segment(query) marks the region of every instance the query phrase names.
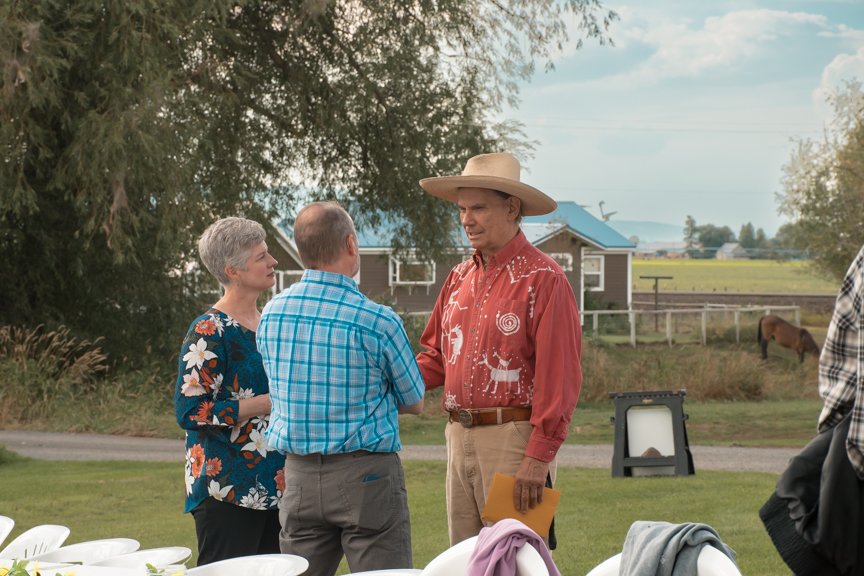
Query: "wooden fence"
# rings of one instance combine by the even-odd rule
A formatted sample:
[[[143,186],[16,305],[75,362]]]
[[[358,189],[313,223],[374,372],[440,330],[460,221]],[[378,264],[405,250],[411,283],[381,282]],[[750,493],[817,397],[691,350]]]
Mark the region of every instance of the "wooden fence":
[[[665,336],[665,341],[670,345],[682,338],[689,341],[697,340],[703,345],[707,344],[710,325],[725,327],[734,326],[736,343],[741,340],[742,317],[749,319],[748,325],[754,326],[759,317],[766,314],[794,315],[794,323],[800,326],[800,306],[732,306],[707,304],[701,308],[654,310],[585,310],[581,312],[583,317],[583,335],[592,338],[603,338],[601,331],[601,319],[611,319],[605,324],[614,326],[610,331],[622,336],[622,324],[625,331],[629,328],[629,343],[635,347],[638,341],[637,332],[643,334],[643,340],[652,342],[663,341],[658,336]],[[653,320],[654,329],[650,332],[650,323],[644,320]],[[662,320],[663,330],[659,330]],[[692,334],[698,330],[696,337]]]

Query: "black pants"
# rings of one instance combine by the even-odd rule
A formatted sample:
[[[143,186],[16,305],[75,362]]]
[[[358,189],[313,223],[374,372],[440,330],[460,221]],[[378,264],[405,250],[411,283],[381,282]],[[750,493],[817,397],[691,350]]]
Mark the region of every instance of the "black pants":
[[[198,566],[230,558],[260,554],[280,554],[279,533],[281,529],[277,510],[256,510],[219,501],[212,498],[207,498],[191,512],[195,521],[198,544]]]

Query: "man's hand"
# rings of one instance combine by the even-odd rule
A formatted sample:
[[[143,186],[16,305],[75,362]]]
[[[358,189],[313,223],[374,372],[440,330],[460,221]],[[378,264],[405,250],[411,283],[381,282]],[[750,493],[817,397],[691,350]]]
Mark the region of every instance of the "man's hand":
[[[513,497],[515,508],[524,514],[541,502],[549,468],[549,463],[525,456],[515,476],[515,484]]]

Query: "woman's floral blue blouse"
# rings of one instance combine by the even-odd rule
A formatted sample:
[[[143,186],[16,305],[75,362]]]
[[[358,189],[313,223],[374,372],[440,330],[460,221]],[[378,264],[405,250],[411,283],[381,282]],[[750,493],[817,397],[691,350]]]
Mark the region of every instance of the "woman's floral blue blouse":
[[[268,382],[255,341],[255,334],[221,311],[211,308],[207,313],[195,319],[190,326],[181,349],[175,395],[175,411],[178,424],[186,430],[185,485],[186,490],[185,511],[190,512],[208,497],[257,510],[276,509],[284,488],[284,456],[268,447],[264,434],[269,422],[269,416],[254,417],[238,423],[239,400],[269,393]]]

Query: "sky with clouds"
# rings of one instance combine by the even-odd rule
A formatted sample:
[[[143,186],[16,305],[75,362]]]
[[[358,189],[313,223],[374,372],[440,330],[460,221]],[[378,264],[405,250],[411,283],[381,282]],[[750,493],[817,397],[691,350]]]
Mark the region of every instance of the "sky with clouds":
[[[554,72],[539,72],[522,87],[520,107],[505,111],[505,117],[522,121],[527,138],[537,142],[534,157],[525,161],[522,179],[559,200],[574,200],[596,215],[615,212],[611,219],[650,221],[682,225],[689,214],[700,224],[728,225],[736,234],[747,221],[772,236],[787,217],[779,215],[776,194],[782,190],[782,168],[791,156],[795,138],[819,139],[832,114],[824,96],[845,80],[864,80],[864,3],[860,0],[740,0],[718,1],[614,0],[603,3],[621,16],[610,31],[615,47],[601,47],[589,41],[581,49],[567,48],[556,59]]]

